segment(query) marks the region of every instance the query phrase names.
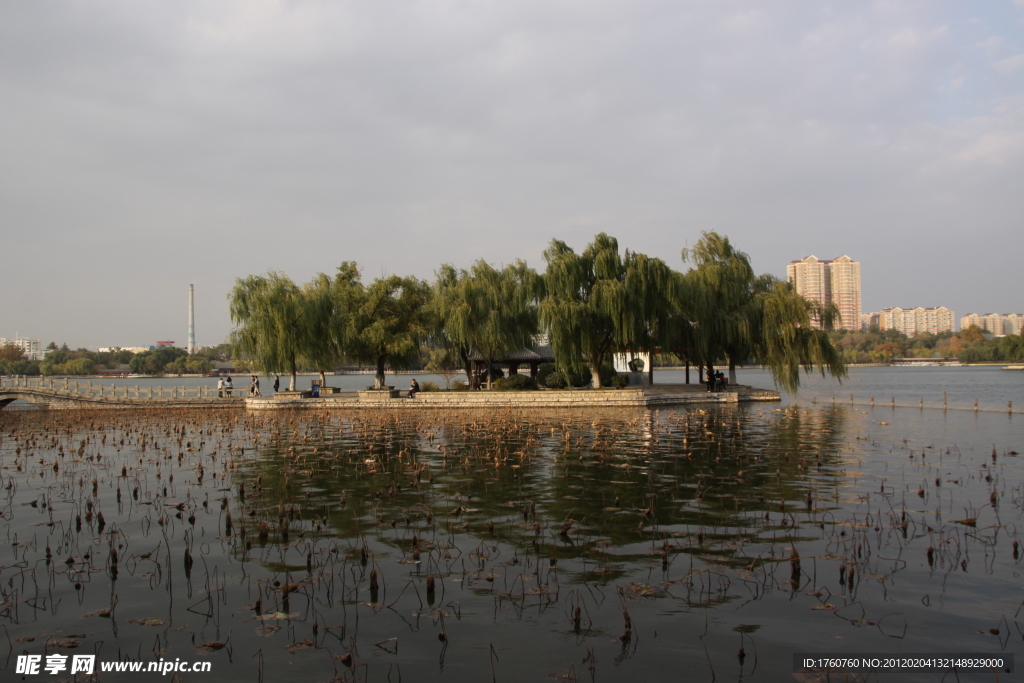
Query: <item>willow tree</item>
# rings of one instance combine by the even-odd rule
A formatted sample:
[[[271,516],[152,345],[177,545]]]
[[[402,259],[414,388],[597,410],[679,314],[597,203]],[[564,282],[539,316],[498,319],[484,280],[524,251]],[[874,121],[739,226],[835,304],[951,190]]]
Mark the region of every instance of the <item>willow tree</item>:
[[[432,308],[443,338],[462,358],[468,377],[473,378],[469,354],[475,349],[487,362],[487,387],[492,388],[492,363],[510,351],[528,345],[537,331],[536,302],[541,290],[541,280],[535,271],[519,260],[499,270],[480,259],[468,270],[457,271],[447,264],[439,270]]]
[[[300,355],[305,363],[320,374],[321,386],[326,386],[326,372],[347,360],[350,355],[351,320],[354,307],[359,305],[363,291],[358,268],[355,262],[343,262],[338,268],[334,278],[320,272],[303,288],[304,302],[304,313],[301,323],[302,342]]]
[[[689,314],[693,322],[695,347],[701,363],[711,365],[722,358],[728,362],[730,383],[736,384],[736,366],[756,359],[769,368],[777,384],[788,391],[794,391],[799,386],[799,368],[817,368],[838,377],[845,377],[845,367],[841,355],[828,336],[838,318],[838,310],[833,306],[823,306],[800,296],[788,285],[769,275],[756,276],[746,254],[735,249],[728,238],[713,232],[703,232],[700,240],[691,248],[682,250],[683,261],[693,261],[695,268],[686,273]],[[823,329],[817,329],[813,322],[818,322]]]
[[[460,271],[450,264],[443,264],[437,271],[430,304],[432,326],[431,337],[460,359],[469,382],[473,384],[473,369],[470,357],[473,347],[470,332],[474,315],[473,294],[468,274],[464,270]]]
[[[302,289],[284,274],[270,270],[266,275],[238,278],[229,296],[231,320],[238,326],[231,333],[230,342],[235,353],[249,356],[256,370],[270,374],[289,374],[291,378],[290,389],[295,389],[302,345],[305,339],[303,321],[305,302]]]
[[[384,388],[386,366],[390,364],[393,368],[407,368],[419,359],[419,344],[429,331],[427,304],[430,291],[426,283],[411,277],[392,276],[378,279],[361,290],[353,285],[359,281],[358,276],[350,282],[350,314],[346,322],[344,335],[349,352],[354,360],[375,365],[375,388]]]
[[[553,240],[543,255],[548,265],[544,277],[545,294],[539,306],[541,324],[547,330],[559,367],[569,372],[578,372],[585,366],[590,368],[594,387],[600,386],[600,370],[613,353],[625,351],[653,351],[664,339],[669,331],[669,319],[677,289],[678,279],[662,260],[627,251],[620,255],[616,239],[601,232],[580,255],[559,240]]]
[[[689,292],[688,308],[694,324],[695,352],[701,364],[711,366],[721,358],[728,362],[730,383],[736,384],[736,366],[750,361],[755,339],[760,332],[757,328],[758,312],[758,295],[769,290],[774,282],[772,276],[756,276],[746,254],[734,248],[728,238],[712,231],[702,233],[701,239],[691,248],[683,249],[682,260],[694,262],[695,268],[685,274]]]
[[[841,379],[848,375],[842,354],[832,341],[829,333],[840,318],[838,307],[834,304],[824,305],[801,296],[789,283],[775,281],[768,290],[759,294],[756,299],[756,325],[760,332],[754,339],[753,352],[770,370],[777,385],[794,394],[799,386],[800,368],[809,371],[816,369],[824,376],[828,374]],[[822,329],[815,328],[815,322],[821,325]]]

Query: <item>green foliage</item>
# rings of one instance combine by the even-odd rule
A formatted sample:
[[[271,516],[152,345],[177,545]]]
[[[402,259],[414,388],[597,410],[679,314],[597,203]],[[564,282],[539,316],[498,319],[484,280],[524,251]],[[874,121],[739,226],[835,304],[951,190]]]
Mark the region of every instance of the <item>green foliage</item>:
[[[817,317],[831,324],[832,314],[796,293],[789,283],[776,282],[771,289],[758,297],[758,317],[755,322],[757,334],[752,340],[752,354],[769,368],[777,385],[790,392],[795,392],[799,385],[799,373],[801,368],[808,371],[817,368],[823,376],[827,373],[841,379],[846,376],[846,368],[841,354],[830,339],[827,331],[814,328],[811,323],[813,317]],[[736,382],[730,377],[731,384]]]
[[[889,363],[893,358],[912,357],[916,358],[953,357],[964,363],[1010,361],[1024,360],[1024,344],[1020,335],[1010,335],[986,340],[984,333],[974,325],[960,332],[946,331],[938,334],[924,333],[909,337],[894,329],[883,330],[875,329],[866,333],[854,332],[839,332],[832,335],[833,341],[848,363]]]
[[[556,372],[549,373],[546,378],[544,384],[548,387],[554,389],[563,389],[569,386],[565,373],[561,371],[554,371]]]
[[[500,270],[480,259],[468,270],[458,270],[446,263],[438,272],[431,309],[436,322],[435,334],[445,346],[462,358],[467,374],[471,373],[469,355],[474,349],[489,362],[487,367],[493,367],[493,362],[508,352],[527,345],[537,330],[536,301],[541,291],[541,281],[537,274],[520,260]],[[488,382],[493,381],[495,375],[488,374]]]
[[[467,383],[460,380],[456,380],[451,383],[451,391],[465,391],[469,390],[469,386]]]
[[[303,286],[302,338],[298,354],[304,364],[319,371],[322,385],[326,387],[326,372],[343,363],[352,353],[353,316],[355,311],[362,303],[365,293],[357,265],[353,262],[344,262],[338,266],[334,279],[322,273],[317,274],[312,281]]]
[[[237,279],[229,298],[231,319],[238,326],[231,334],[231,343],[235,353],[248,357],[258,371],[268,374],[289,374],[291,378],[290,388],[295,389],[300,352],[304,343],[308,343],[303,317],[306,302],[302,289],[284,274],[270,270],[265,276],[251,276]]]
[[[91,375],[95,373],[95,362],[88,358],[73,359],[57,364],[44,360],[40,366],[40,372],[44,375]]]
[[[128,364],[133,373],[155,375],[163,374],[170,365],[172,372],[177,372],[174,368],[177,361],[181,358],[182,368],[181,372],[185,372],[184,365],[188,355],[186,350],[175,347],[165,347],[150,350],[134,355]]]
[[[493,389],[500,391],[511,391],[534,390],[538,389],[538,385],[536,381],[527,375],[522,375],[519,374],[495,380],[493,384]]]
[[[768,275],[755,276],[746,254],[733,248],[728,239],[713,232],[704,232],[694,247],[682,250],[683,261],[693,261],[695,267],[684,276],[687,299],[685,313],[692,322],[690,354],[699,364],[710,365],[725,357],[729,364],[729,381],[735,383],[735,366],[757,359],[769,368],[777,385],[794,393],[799,385],[799,370],[815,368],[841,378],[846,375],[843,355],[833,344],[828,334],[838,317],[838,309],[834,305],[826,307],[806,299],[795,292],[789,284],[780,282]],[[813,327],[813,321],[821,322],[823,330]]]
[[[629,376],[625,374],[620,374],[611,378],[611,386],[621,389],[629,385]]]
[[[190,356],[184,355],[165,365],[165,371],[177,374],[197,374],[204,375],[212,370],[212,364],[207,358],[200,356]]]
[[[384,386],[386,364],[403,370],[419,360],[419,343],[429,332],[429,316],[426,308],[431,291],[425,283],[413,277],[390,276],[378,279],[361,291],[353,287],[350,293],[349,314],[344,335],[348,353],[355,361],[376,364],[375,387]]]
[[[577,254],[563,242],[554,239],[544,254],[547,267],[544,278],[546,293],[540,304],[540,318],[548,333],[561,370],[565,372],[578,372],[586,365],[594,375],[613,351],[653,351],[660,343],[667,343],[672,330],[671,317],[680,293],[678,279],[662,260],[627,251],[621,256],[616,239],[601,232],[581,254]]]
[[[547,386],[546,381],[547,377],[557,369],[555,363],[543,363],[538,366],[536,378],[537,383],[542,386]]]
[[[421,392],[435,392],[439,391],[439,386],[434,382],[424,382],[421,386]]]
[[[972,344],[961,351],[958,358],[961,362],[968,363],[999,361],[1019,361],[1024,360],[1024,335],[1007,335],[1002,337],[994,338],[990,340],[986,339]]]
[[[40,375],[40,363],[37,361],[21,360],[0,360],[0,375]]]
[[[394,277],[378,279],[369,287],[363,287],[356,263],[343,261],[333,278],[321,273],[300,288],[283,274],[271,271],[264,276],[251,276],[238,280],[230,296],[232,320],[238,325],[231,335],[232,350],[248,359],[255,370],[268,374],[290,374],[290,388],[294,389],[299,367],[309,367],[320,371],[323,383],[327,371],[348,360],[378,364],[378,386],[383,386],[383,365],[389,361],[397,367],[407,367],[418,352],[416,340],[422,326],[415,314],[422,306],[423,285],[414,279]]]

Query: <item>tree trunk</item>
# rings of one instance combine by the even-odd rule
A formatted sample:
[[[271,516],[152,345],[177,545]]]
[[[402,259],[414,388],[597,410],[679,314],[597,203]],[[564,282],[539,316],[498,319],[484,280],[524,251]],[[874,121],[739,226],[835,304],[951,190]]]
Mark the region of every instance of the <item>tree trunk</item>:
[[[290,362],[291,370],[290,381],[290,385],[289,390],[294,391],[297,387],[297,366],[295,361],[293,357]]]
[[[377,357],[375,380],[375,389],[383,389],[385,385],[385,362],[388,356],[385,354]]]
[[[326,387],[326,378],[325,371],[321,370],[319,371],[321,390],[325,387]]]
[[[492,390],[493,380],[492,376],[493,372],[493,361],[490,357],[487,360],[487,381],[486,386],[487,390]]]
[[[597,352],[591,357],[592,388],[600,388],[601,386],[600,369],[603,363],[604,357],[609,344],[604,345],[604,350]]]
[[[729,355],[728,359],[729,371],[729,378],[728,380],[730,385],[737,385],[736,370],[736,364],[733,356]]]
[[[690,385],[690,360],[688,356],[685,356],[685,383]]]
[[[472,363],[466,350],[460,349],[459,352],[460,359],[462,360],[467,377],[467,384],[471,390],[473,387],[473,378]]]

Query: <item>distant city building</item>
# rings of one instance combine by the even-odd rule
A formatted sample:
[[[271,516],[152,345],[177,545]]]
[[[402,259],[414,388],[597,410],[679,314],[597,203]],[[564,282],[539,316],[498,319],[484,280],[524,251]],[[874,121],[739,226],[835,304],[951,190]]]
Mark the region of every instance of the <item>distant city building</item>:
[[[900,308],[885,308],[879,314],[879,328],[883,330],[890,329],[895,329],[910,337],[919,334],[926,333],[937,334],[942,332],[954,330],[955,318],[953,311],[945,307],[930,307]]]
[[[40,361],[44,358],[44,351],[39,340],[23,338],[10,339],[0,338],[0,347],[10,344],[20,348],[27,360]]]
[[[861,329],[861,296],[860,263],[852,260],[849,256],[844,255],[832,260],[821,260],[812,255],[800,260],[791,262],[787,267],[787,279],[801,296],[825,304],[836,304],[840,312],[840,320],[836,326],[841,329],[856,330]],[[820,323],[815,322],[816,327],[820,327]]]
[[[1024,314],[1019,313],[1007,314],[988,313],[984,314],[971,313],[961,318],[961,326],[962,330],[974,325],[996,336],[1003,336],[1011,334],[1020,335],[1024,326]]]
[[[144,346],[137,346],[135,347],[102,347],[98,349],[98,352],[103,353],[122,351],[127,351],[136,354],[151,350],[154,347]]]
[[[156,348],[165,348],[174,347],[175,343],[174,341],[156,341]]]
[[[880,322],[880,313],[876,312],[872,312],[868,313],[862,313],[860,318],[861,322],[861,330],[865,332],[872,328],[874,326],[879,326]]]

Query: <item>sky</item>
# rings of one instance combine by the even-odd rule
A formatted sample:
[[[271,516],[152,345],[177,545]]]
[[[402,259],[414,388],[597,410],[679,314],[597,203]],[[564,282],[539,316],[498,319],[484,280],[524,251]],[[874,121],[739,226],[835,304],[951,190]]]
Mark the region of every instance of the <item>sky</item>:
[[[756,271],[784,277],[787,262],[810,255],[860,260],[864,312],[895,306],[947,306],[956,312],[1024,312],[1024,0],[849,1],[845,0],[390,0],[383,2],[332,0],[42,0],[0,3],[0,262],[5,278],[0,304],[0,337],[22,336],[79,347],[134,346],[187,338],[188,286],[195,284],[197,344],[221,344],[232,329],[227,298],[236,278],[278,270],[300,283],[356,260],[367,281],[388,273],[431,279],[442,262],[465,268],[481,258],[497,265],[520,259],[543,271],[543,250],[555,238],[581,251],[600,231],[617,237],[621,248],[656,256],[682,271],[681,250],[707,230],[717,230],[749,255]]]

